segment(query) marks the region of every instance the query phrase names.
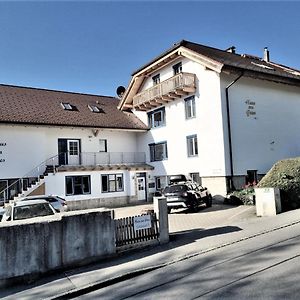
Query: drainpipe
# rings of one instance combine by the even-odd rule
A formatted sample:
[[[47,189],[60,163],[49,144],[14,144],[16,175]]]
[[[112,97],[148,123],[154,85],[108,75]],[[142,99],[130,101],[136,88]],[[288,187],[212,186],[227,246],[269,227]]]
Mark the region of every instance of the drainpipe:
[[[231,130],[230,115],[229,98],[229,94],[228,92],[230,87],[236,83],[243,75],[243,71],[237,78],[228,85],[227,85],[225,89],[226,99],[227,120],[228,136],[229,147],[230,165],[230,169],[229,186],[230,190],[235,190],[234,184],[233,181],[233,164],[232,145],[232,139]]]

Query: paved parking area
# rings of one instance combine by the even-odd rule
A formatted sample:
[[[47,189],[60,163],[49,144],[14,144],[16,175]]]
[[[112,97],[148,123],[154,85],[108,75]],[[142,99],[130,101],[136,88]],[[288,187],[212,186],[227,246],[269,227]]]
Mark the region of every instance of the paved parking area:
[[[177,232],[186,231],[194,229],[202,229],[213,228],[231,224],[256,218],[256,213],[255,206],[235,206],[225,205],[219,202],[214,202],[211,208],[200,207],[199,211],[195,213],[192,213],[185,209],[173,210],[171,214],[169,214],[169,227],[170,233]],[[123,218],[123,217],[139,215],[144,211],[148,209],[153,209],[153,204],[143,204],[134,206],[118,208],[115,209],[115,218]]]

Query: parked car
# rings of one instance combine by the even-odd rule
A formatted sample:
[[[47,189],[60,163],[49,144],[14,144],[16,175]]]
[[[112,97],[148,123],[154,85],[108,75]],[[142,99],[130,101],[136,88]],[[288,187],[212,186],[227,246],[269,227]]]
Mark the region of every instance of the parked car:
[[[183,182],[176,182],[166,187],[162,192],[162,193],[167,199],[168,212],[170,213],[171,209],[186,208],[191,209],[189,210],[195,211],[198,209],[199,205],[204,204],[209,208],[212,204],[212,196],[208,189],[202,186],[197,183],[189,181],[185,181]]]
[[[67,204],[66,200],[58,196],[52,195],[47,196],[41,195],[37,195],[39,196],[29,196],[22,198],[19,200],[16,201],[38,200],[45,200],[51,204],[54,209],[58,212],[66,211],[67,209]]]
[[[4,212],[5,214],[5,209],[2,207],[0,207],[0,222],[1,222]]]
[[[50,203],[44,200],[28,200],[26,201],[18,201],[11,204],[6,207],[5,208],[5,212],[1,221],[2,222],[3,222],[26,219],[31,218],[44,216],[53,215],[56,213],[55,209],[52,207]]]

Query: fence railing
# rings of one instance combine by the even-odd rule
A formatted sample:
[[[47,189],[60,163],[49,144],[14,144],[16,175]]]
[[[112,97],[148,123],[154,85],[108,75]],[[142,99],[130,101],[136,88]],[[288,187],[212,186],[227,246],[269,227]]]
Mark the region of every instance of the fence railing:
[[[177,89],[183,89],[187,87],[194,88],[195,88],[196,84],[195,78],[195,74],[189,73],[180,73],[154,86],[139,93],[133,97],[133,105],[136,106],[163,96],[168,94],[171,92],[175,91]]]
[[[120,219],[116,219],[115,222],[116,246],[119,247],[126,246],[158,239],[159,237],[158,225],[157,224],[158,221],[155,213],[151,213],[151,228],[136,230],[134,228],[134,216],[132,216]]]

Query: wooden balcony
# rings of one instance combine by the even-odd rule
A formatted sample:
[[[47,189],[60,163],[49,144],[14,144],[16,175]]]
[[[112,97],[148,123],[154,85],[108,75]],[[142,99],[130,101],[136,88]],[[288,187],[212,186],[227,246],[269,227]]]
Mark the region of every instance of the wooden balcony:
[[[133,98],[133,107],[138,110],[144,110],[144,111],[163,105],[163,104],[174,100],[183,96],[186,96],[196,91],[196,78],[195,74],[189,73],[180,73],[152,87],[137,94]]]

